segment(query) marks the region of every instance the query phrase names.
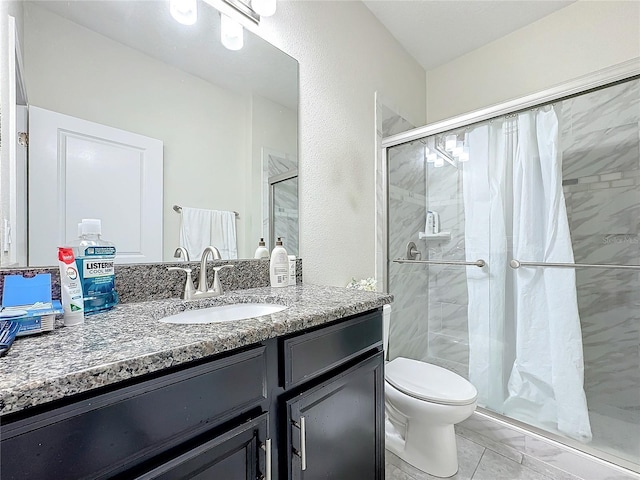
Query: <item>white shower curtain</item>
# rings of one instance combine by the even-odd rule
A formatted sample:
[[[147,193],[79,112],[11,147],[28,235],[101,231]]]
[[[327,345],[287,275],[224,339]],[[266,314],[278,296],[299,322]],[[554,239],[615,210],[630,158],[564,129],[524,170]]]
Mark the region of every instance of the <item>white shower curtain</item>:
[[[551,262],[574,262],[562,185],[561,155],[558,150],[558,117],[551,106],[539,111],[530,111],[474,129],[469,135],[470,160],[465,166],[463,190],[465,201],[465,237],[468,256],[484,244],[477,239],[490,234],[492,245],[488,252],[489,276],[468,270],[470,351],[470,380],[480,389],[487,385],[487,406],[496,411],[559,431],[582,441],[590,441],[591,434],[583,382],[583,356],[580,321],[577,308],[575,273],[572,269],[544,268],[521,268],[514,272],[506,265],[507,253],[522,261]],[[482,168],[489,199],[487,210],[476,196],[483,184],[473,173]],[[505,371],[483,372],[488,367],[474,366],[473,361],[494,362],[502,358]],[[474,216],[491,211],[490,223],[478,224]],[[489,138],[484,146],[482,137]],[[497,392],[503,392],[502,402]]]
[[[506,239],[503,188],[506,173],[504,149],[504,136],[501,125],[487,124],[474,129],[468,135],[466,139],[470,149],[470,161],[463,167],[463,196],[465,216],[465,249],[467,261],[486,260],[486,267],[467,267],[469,343],[469,378],[478,391],[478,403],[501,413],[505,395],[505,361],[504,322],[505,300]]]

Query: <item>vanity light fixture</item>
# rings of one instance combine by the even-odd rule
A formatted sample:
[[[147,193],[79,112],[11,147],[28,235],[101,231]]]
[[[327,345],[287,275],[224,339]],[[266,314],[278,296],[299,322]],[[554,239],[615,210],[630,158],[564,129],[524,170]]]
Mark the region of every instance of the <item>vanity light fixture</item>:
[[[460,154],[457,159],[458,159],[459,162],[467,162],[469,159],[469,147],[465,146]]]
[[[262,17],[268,17],[274,15],[276,11],[276,0],[251,0],[251,8],[258,14]]]
[[[276,0],[202,0],[220,12],[221,20],[221,43],[229,50],[239,50],[243,47],[244,25],[250,28],[255,25],[259,25],[261,16],[269,16],[274,14],[276,10]],[[197,0],[170,0],[170,12],[174,19],[185,25],[193,25],[197,19]]]
[[[228,50],[240,50],[243,46],[243,26],[230,17],[223,13],[220,13],[221,19],[221,42]]]
[[[184,25],[193,25],[197,20],[197,0],[170,0],[170,13],[175,20]]]
[[[457,136],[455,135],[447,135],[445,139],[445,149],[448,151],[453,151],[453,150],[456,146],[457,140]]]
[[[456,145],[451,151],[454,156],[457,157],[462,153],[464,149],[464,145],[462,141],[458,141],[457,140]]]

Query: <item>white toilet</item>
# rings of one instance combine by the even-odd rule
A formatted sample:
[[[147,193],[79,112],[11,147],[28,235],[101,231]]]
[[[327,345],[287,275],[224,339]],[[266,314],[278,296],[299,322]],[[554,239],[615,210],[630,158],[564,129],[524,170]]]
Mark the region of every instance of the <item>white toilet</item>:
[[[385,364],[385,412],[386,448],[411,465],[433,476],[444,477],[453,476],[458,470],[458,465],[454,425],[470,417],[476,407],[477,389],[464,378],[442,367],[415,360],[399,357]],[[388,345],[388,337],[391,309],[386,305],[383,310],[384,342],[385,353]]]

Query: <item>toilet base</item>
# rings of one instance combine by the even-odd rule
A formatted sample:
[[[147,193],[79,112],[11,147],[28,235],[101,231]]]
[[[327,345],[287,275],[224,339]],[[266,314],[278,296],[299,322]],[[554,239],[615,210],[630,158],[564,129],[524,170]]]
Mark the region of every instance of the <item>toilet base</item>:
[[[418,469],[430,475],[445,478],[455,475],[458,470],[457,451],[454,425],[419,425],[420,422],[410,421],[405,431],[406,439],[402,441],[399,434],[391,430],[393,426],[386,421],[386,448],[404,461]]]

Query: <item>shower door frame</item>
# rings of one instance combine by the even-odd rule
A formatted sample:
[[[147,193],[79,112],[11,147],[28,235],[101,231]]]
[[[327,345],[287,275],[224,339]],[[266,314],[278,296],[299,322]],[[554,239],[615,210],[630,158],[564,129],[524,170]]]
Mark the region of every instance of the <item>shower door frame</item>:
[[[388,149],[406,143],[459,128],[468,126],[501,116],[513,114],[556,101],[566,99],[629,80],[640,76],[640,58],[636,58],[580,77],[574,80],[560,84],[552,88],[482,109],[467,113],[384,138],[381,144],[381,169],[383,189],[381,199],[382,222],[381,233],[382,245],[377,246],[376,251],[382,254],[382,261],[376,260],[376,264],[382,264],[383,291],[388,292],[389,285],[388,274],[388,262],[393,260],[388,258],[389,191],[388,168]],[[482,407],[477,407],[480,413],[521,429],[528,431],[594,457],[636,473],[640,473],[640,466],[616,456],[581,443],[570,438],[561,436],[497,413]]]

